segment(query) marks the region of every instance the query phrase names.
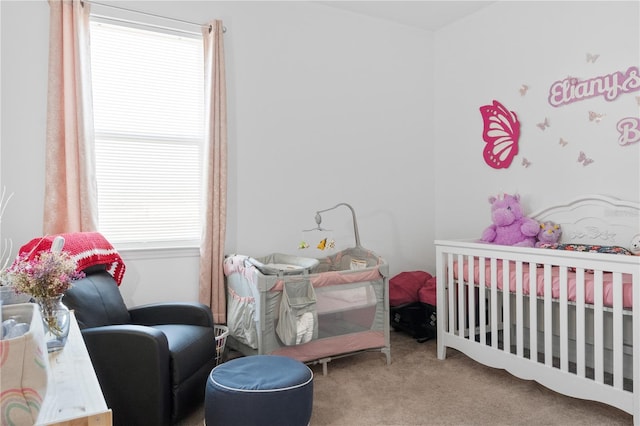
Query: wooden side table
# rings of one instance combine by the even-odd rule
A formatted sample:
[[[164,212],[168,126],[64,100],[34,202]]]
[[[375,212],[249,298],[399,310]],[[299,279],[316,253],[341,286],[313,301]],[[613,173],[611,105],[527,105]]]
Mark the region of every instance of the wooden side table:
[[[107,406],[76,320],[72,311],[70,332],[64,349],[49,354],[49,370],[47,392],[38,417],[36,425],[81,426],[112,426],[112,412]]]

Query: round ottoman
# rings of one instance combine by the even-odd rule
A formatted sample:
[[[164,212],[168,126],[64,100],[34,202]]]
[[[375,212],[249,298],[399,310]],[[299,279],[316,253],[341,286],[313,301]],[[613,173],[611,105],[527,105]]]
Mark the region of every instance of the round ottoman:
[[[205,425],[244,426],[256,425],[301,426],[308,425],[311,417],[313,400],[313,372],[302,362],[287,357],[274,355],[255,355],[233,359],[216,367],[211,371],[206,385],[205,402]]]

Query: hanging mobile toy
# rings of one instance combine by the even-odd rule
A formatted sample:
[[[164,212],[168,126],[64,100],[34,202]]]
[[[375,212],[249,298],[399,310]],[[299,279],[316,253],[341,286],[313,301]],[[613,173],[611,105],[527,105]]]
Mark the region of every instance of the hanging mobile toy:
[[[328,229],[326,229],[321,226],[322,219],[320,214],[328,211],[333,210],[341,206],[345,206],[351,211],[352,215],[353,225],[354,229],[355,245],[357,247],[361,247],[358,229],[355,212],[353,208],[349,204],[343,203],[339,203],[333,207],[326,209],[317,211],[315,217],[316,227],[311,229],[303,230],[303,232],[320,231],[331,231]],[[331,239],[323,238],[316,247],[320,250],[325,250],[326,248],[333,249],[335,248],[335,240]],[[300,243],[299,248],[307,248],[308,246],[304,241]]]

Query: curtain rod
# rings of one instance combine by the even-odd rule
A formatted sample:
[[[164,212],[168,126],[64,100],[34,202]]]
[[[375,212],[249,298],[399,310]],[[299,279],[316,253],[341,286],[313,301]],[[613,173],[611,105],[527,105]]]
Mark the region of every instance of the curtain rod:
[[[88,3],[108,8],[116,9],[122,11],[136,13],[142,15],[181,23],[196,26],[200,28],[204,28],[208,25],[190,21],[173,18],[151,13],[112,5],[94,1],[84,0]],[[143,23],[122,18],[116,18],[107,16],[95,15],[104,19],[108,19],[118,21],[136,24],[143,25],[172,30],[177,30],[174,28],[167,28],[159,25]],[[226,33],[226,26],[223,26],[223,33]],[[187,32],[188,31],[180,30],[179,31]],[[210,30],[211,32],[211,25],[209,25]]]

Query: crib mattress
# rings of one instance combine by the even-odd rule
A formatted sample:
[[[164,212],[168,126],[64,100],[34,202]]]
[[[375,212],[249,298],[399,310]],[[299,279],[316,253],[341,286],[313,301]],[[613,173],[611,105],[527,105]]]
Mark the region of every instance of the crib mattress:
[[[529,295],[531,287],[530,282],[530,267],[535,268],[535,283],[536,295],[542,297],[545,293],[545,268],[529,263],[522,263],[522,290],[525,295]],[[608,307],[613,307],[614,272],[602,272],[603,304]],[[479,260],[475,257],[473,268],[473,283],[477,286],[480,282],[480,273],[483,268],[486,288],[491,288],[491,263],[487,261],[482,269],[479,264]],[[632,308],[632,276],[628,274],[620,274],[622,283],[623,308],[628,309]],[[594,283],[597,275],[590,271],[584,271],[584,284],[585,303],[594,304]],[[578,273],[573,270],[567,270],[567,299],[572,302],[576,302],[576,288],[579,284]],[[560,291],[562,284],[560,267],[554,265],[551,269],[551,285],[552,297],[557,300],[560,296]],[[516,292],[516,262],[510,261],[508,265],[509,292]],[[498,290],[504,289],[504,281],[503,260],[497,260],[496,278]],[[463,280],[469,283],[469,262],[465,260],[463,266]],[[454,278],[459,280],[459,271],[458,262],[455,260],[453,270]]]

